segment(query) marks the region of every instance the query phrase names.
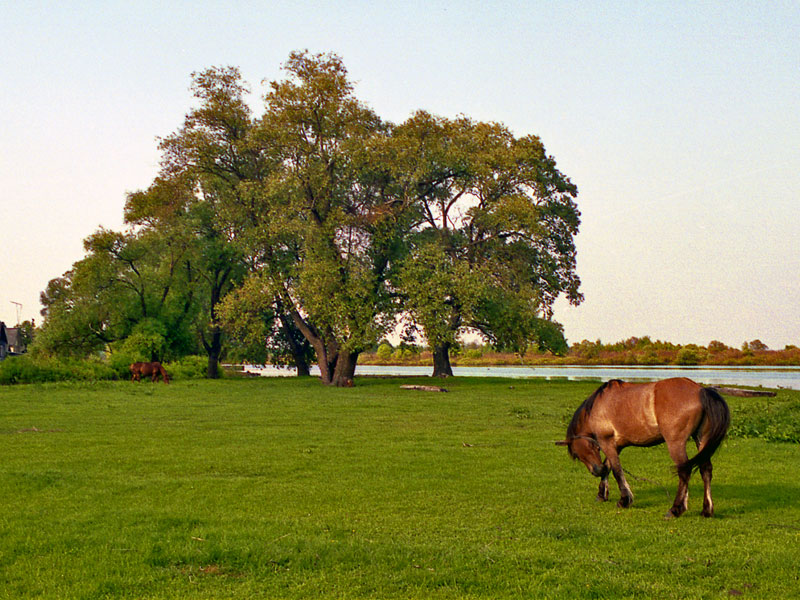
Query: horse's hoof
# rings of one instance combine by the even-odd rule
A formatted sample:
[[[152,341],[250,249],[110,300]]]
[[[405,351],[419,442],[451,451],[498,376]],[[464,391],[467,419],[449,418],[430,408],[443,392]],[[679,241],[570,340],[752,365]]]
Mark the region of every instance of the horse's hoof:
[[[710,518],[714,515],[713,511],[709,511],[703,510],[702,512],[702,516],[706,518]]]
[[[609,497],[598,494],[596,497],[596,501],[599,502],[605,502],[609,499],[607,498]]]
[[[677,517],[674,515],[671,511],[667,511],[664,516],[664,520],[671,520]]]
[[[625,496],[626,497],[621,497],[617,504],[618,508],[626,508],[630,507],[633,502],[632,498]]]

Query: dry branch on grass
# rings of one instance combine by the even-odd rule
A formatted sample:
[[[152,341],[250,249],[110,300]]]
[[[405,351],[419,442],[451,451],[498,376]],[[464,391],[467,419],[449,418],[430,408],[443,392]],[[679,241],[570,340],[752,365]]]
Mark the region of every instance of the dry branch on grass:
[[[748,390],[736,388],[714,386],[713,388],[721,394],[725,395],[743,397],[776,397],[776,392],[761,390]]]
[[[449,392],[446,388],[436,386],[414,385],[401,385],[399,388],[409,390],[428,391],[435,392]]]

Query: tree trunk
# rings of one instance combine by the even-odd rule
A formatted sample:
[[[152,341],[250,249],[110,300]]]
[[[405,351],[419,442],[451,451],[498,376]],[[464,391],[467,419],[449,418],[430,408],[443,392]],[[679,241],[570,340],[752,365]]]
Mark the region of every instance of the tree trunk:
[[[310,367],[307,361],[301,356],[295,356],[295,365],[298,378],[299,377],[306,377],[310,376]]]
[[[219,361],[222,350],[222,331],[217,322],[216,308],[220,301],[221,297],[222,287],[230,272],[231,267],[221,274],[217,271],[214,278],[214,282],[211,287],[210,304],[211,342],[207,343],[203,334],[202,341],[208,355],[207,379],[216,379],[220,377],[219,368]]]
[[[339,352],[331,384],[338,387],[352,387],[358,357],[360,353]]]
[[[306,376],[310,376],[310,367],[306,358],[306,348],[302,342],[305,338],[285,313],[281,313],[279,316],[282,328],[290,346],[298,377]]]
[[[222,348],[222,334],[221,330],[217,325],[212,328],[212,333],[211,342],[205,345],[208,356],[207,375],[207,379],[216,379],[220,377],[219,370],[219,360]]]
[[[433,352],[434,367],[433,374],[434,377],[452,377],[453,373],[450,361],[449,351],[450,347],[449,343],[434,345]]]
[[[219,378],[219,358],[217,354],[212,351],[208,352],[207,379],[215,379]]]
[[[334,384],[336,369],[337,369],[340,356],[338,345],[335,341],[330,341],[326,343],[324,336],[317,331],[314,327],[305,322],[297,310],[292,310],[290,314],[295,325],[314,349],[316,354],[322,382],[326,384]],[[355,370],[355,362],[352,369]]]

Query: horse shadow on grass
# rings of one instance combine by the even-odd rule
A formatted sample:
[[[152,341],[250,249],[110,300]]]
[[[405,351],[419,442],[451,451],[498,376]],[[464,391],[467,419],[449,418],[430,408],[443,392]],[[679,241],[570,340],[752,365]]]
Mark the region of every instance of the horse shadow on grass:
[[[712,483],[712,491],[715,507],[715,519],[735,518],[742,515],[797,507],[797,499],[800,495],[800,485],[786,482],[764,483]],[[634,507],[645,509],[669,508],[676,492],[676,486],[647,485],[634,487]],[[702,484],[693,482],[690,487],[689,510],[681,518],[694,515],[699,517],[702,506],[703,489]],[[609,500],[616,501],[613,495]],[[800,522],[797,527],[800,531]]]

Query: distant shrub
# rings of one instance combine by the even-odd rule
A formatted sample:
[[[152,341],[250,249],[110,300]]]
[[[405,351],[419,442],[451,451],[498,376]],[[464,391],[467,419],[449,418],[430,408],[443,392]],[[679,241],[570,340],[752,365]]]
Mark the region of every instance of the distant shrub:
[[[121,342],[119,349],[122,353],[126,354],[135,359],[130,362],[140,362],[153,360],[150,357],[163,357],[167,346],[165,325],[159,321],[147,318],[140,321],[133,329],[131,333],[126,339]]]
[[[0,363],[0,385],[27,383],[37,383],[72,380],[86,381],[116,379],[116,372],[107,364],[96,358],[84,359],[49,358],[42,356],[23,355],[10,357]]]
[[[184,379],[196,379],[205,378],[207,374],[208,361],[208,357],[194,355],[188,356],[164,365],[170,377],[177,380]],[[222,370],[219,372],[224,375]]]
[[[707,348],[710,353],[715,354],[731,350],[728,346],[721,342],[717,340],[713,340],[708,344]]]
[[[137,354],[130,353],[123,350],[114,351],[107,355],[107,361],[109,366],[116,374],[118,379],[127,379],[131,377],[130,369],[130,365],[135,362],[143,362],[143,359]]]
[[[786,402],[771,402],[749,402],[740,406],[732,406],[732,422],[728,435],[733,438],[758,438],[774,442],[800,443],[800,401]]]
[[[700,364],[705,358],[705,352],[696,346],[690,345],[683,347],[678,351],[675,361],[676,364],[688,366]]]
[[[657,365],[662,362],[653,348],[648,348],[641,353],[636,355],[636,364],[643,365]]]
[[[388,343],[384,342],[378,348],[376,352],[378,358],[382,360],[389,360],[392,356],[393,350],[392,346]]]
[[[768,350],[768,346],[761,341],[761,340],[757,339],[752,341],[743,343],[743,350],[760,351],[764,351]]]
[[[479,359],[483,357],[483,350],[480,348],[471,348],[466,350],[463,354],[464,357],[468,359]]]

